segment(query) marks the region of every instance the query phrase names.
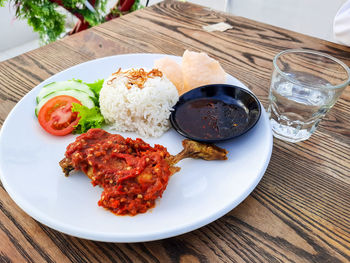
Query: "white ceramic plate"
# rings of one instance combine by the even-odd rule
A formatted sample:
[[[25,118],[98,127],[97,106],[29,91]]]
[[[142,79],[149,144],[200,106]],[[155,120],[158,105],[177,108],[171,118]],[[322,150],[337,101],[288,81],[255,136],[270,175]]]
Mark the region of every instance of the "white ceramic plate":
[[[170,237],[188,232],[203,226],[219,218],[234,208],[248,196],[262,178],[270,159],[272,148],[272,136],[266,113],[264,109],[257,125],[245,135],[218,145],[229,151],[228,161],[210,161],[187,159],[180,162],[181,171],[172,176],[162,198],[158,200],[155,207],[146,213],[135,216],[117,216],[98,206],[96,202],[100,199],[101,188],[90,185],[90,180],[80,172],[74,173],[68,177],[64,176],[58,163],[64,156],[66,146],[75,140],[75,134],[57,138],[47,133],[40,127],[34,114],[35,98],[42,86],[54,81],[68,80],[74,78],[90,82],[106,77],[120,68],[143,67],[152,68],[154,60],[164,56],[160,54],[130,54],[103,58],[91,61],[70,68],[51,77],[30,91],[12,110],[1,129],[0,140],[0,174],[2,183],[13,200],[28,214],[40,222],[54,229],[73,236],[99,241],[120,242],[134,242],[155,240]],[[155,143],[164,145],[172,155],[182,150],[181,142],[183,138],[172,129],[159,138],[143,139],[152,145]],[[244,87],[244,85],[232,76],[228,76],[228,83]],[[124,136],[136,138],[138,134],[130,133],[120,133]],[[179,57],[172,57],[180,62]]]

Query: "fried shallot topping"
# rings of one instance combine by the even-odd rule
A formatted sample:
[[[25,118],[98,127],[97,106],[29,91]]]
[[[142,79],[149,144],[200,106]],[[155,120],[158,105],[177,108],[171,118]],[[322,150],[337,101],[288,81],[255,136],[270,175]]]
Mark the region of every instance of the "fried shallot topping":
[[[144,86],[144,85],[148,78],[162,77],[163,76],[162,72],[157,69],[152,69],[152,70],[148,72],[143,69],[144,68],[136,69],[131,69],[126,71],[122,71],[120,67],[116,72],[111,75],[117,76],[120,75],[126,76],[128,78],[128,82],[127,87],[129,90],[131,87],[131,85],[137,85],[141,90]],[[116,78],[116,77],[112,77],[107,83],[109,86]]]

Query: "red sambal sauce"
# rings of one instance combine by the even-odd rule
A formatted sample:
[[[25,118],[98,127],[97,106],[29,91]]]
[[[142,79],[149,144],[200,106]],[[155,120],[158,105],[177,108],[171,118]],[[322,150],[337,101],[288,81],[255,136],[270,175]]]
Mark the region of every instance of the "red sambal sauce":
[[[94,186],[98,185],[104,188],[98,204],[118,215],[134,215],[145,212],[150,208],[155,207],[155,200],[161,196],[166,188],[171,173],[169,164],[165,158],[170,156],[165,147],[158,145],[152,147],[141,139],[137,138],[136,140],[125,138],[117,134],[111,134],[101,129],[90,129],[87,133],[80,135],[76,140],[67,147],[66,158],[70,158],[76,170],[81,170],[92,180],[91,182]]]

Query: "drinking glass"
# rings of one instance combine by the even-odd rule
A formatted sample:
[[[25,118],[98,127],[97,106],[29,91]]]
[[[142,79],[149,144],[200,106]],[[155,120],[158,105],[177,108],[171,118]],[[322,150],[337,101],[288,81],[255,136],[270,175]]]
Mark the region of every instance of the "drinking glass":
[[[336,101],[350,81],[350,70],[343,62],[327,54],[309,50],[295,49],[291,49],[283,51],[276,55],[273,61],[274,69],[272,76],[269,97],[268,115],[274,136],[280,139],[291,142],[298,142],[308,139],[316,129],[321,120]]]

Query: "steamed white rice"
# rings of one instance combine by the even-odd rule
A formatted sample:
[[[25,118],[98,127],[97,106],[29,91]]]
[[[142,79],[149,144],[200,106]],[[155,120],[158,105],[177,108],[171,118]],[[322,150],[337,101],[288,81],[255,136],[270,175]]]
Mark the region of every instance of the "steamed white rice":
[[[111,129],[122,132],[130,131],[135,132],[144,137],[159,137],[170,128],[169,118],[172,108],[178,100],[179,96],[176,88],[165,76],[159,77],[148,78],[144,84],[144,88],[140,88],[136,85],[131,85],[127,88],[128,78],[122,74],[110,76],[104,83],[100,93],[100,106],[101,112],[107,123],[111,125]]]

